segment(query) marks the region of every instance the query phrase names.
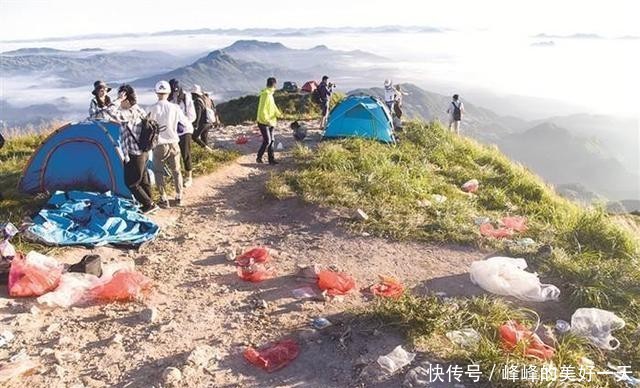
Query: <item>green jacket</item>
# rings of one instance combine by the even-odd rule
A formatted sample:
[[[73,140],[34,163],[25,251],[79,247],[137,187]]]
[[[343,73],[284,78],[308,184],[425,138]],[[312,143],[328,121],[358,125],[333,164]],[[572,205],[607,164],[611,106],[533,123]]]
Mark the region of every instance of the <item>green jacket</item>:
[[[275,126],[277,122],[277,118],[282,115],[275,103],[274,96],[273,96],[275,89],[273,88],[265,88],[260,92],[259,97],[259,101],[257,115],[257,122],[264,125]]]

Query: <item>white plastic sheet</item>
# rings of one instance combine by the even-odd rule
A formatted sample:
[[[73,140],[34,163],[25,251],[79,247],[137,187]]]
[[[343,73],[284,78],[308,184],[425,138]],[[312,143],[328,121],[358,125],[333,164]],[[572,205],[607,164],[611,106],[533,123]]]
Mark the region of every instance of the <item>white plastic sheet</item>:
[[[625,326],[625,321],[610,311],[594,308],[579,308],[573,314],[571,320],[571,331],[575,334],[586,338],[594,345],[602,349],[609,350],[614,350],[618,348],[621,343],[610,332],[620,329]]]
[[[38,303],[51,307],[60,307],[67,308],[75,305],[81,302],[85,299],[88,290],[98,283],[99,278],[91,274],[79,273],[66,273],[61,276],[59,286],[53,291],[45,294],[37,298]]]
[[[507,296],[512,296],[522,300],[539,302],[551,300],[558,300],[561,291],[555,286],[548,284],[541,284],[537,274],[525,271],[527,264],[523,258],[493,257],[486,260],[476,261],[471,264],[470,271],[471,281],[490,293]]]
[[[384,371],[389,374],[393,374],[405,366],[412,362],[416,355],[415,353],[408,352],[399,345],[391,352],[386,355],[378,357],[377,362]]]

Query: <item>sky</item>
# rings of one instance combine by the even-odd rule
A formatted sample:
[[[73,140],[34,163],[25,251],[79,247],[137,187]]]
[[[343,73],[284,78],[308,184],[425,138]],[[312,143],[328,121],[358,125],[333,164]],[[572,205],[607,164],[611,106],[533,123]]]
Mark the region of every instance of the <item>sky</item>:
[[[640,23],[636,22],[640,7],[635,0],[586,1],[582,0],[458,0],[454,1],[362,0],[325,0],[318,2],[295,0],[222,1],[210,0],[167,1],[163,0],[110,0],[103,2],[80,0],[0,0],[0,39],[4,41],[81,35],[99,33],[135,33],[197,28],[275,28],[315,26],[331,27],[352,26],[415,25],[463,30],[486,29],[508,33],[529,34],[545,33],[556,34],[593,33],[609,36],[640,35]]]

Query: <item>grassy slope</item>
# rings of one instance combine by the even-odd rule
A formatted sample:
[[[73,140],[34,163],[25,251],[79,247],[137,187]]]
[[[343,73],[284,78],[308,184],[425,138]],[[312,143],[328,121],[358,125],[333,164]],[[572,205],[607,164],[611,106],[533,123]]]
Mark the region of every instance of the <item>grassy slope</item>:
[[[627,321],[627,327],[614,334],[623,342],[619,350],[605,355],[574,337],[566,336],[558,346],[557,365],[576,363],[580,356],[589,355],[603,367],[605,359],[640,368],[639,336],[635,334],[640,316],[640,264],[638,239],[599,209],[585,210],[558,196],[536,176],[509,160],[497,150],[451,134],[437,124],[416,123],[408,124],[396,147],[358,139],[322,143],[316,152],[301,146],[294,153],[300,169],[274,176],[267,186],[278,197],[297,194],[309,201],[349,209],[362,208],[370,217],[368,221],[352,224],[354,228],[393,238],[471,244],[490,247],[508,255],[526,258],[531,267],[545,278],[551,277],[567,291],[561,297],[575,307],[598,307],[616,312]],[[508,318],[523,315],[497,298],[461,299],[454,303],[442,303],[434,297],[423,298],[408,296],[398,302],[378,302],[373,313],[406,328],[414,341],[447,360],[479,361],[484,365],[508,362],[526,362],[522,357],[507,358],[497,344],[496,328]],[[519,248],[511,243],[482,237],[474,223],[474,217],[487,216],[494,220],[505,215],[521,215],[529,218],[529,230],[521,237],[531,237],[539,244],[550,244],[555,248],[550,258],[537,254],[537,247]],[[478,348],[470,351],[452,350],[451,344],[441,338],[446,331],[466,325],[477,328],[485,338]],[[477,195],[464,194],[458,187],[472,177],[482,182]],[[449,199],[440,204],[433,200],[432,194],[444,195]],[[602,380],[594,385],[602,385],[611,382]]]
[[[278,91],[274,94],[275,103],[283,113],[283,119],[290,120],[305,120],[319,118],[320,114],[320,109],[319,105],[313,102],[311,94],[293,93],[289,93]],[[226,125],[237,125],[242,123],[255,121],[258,104],[258,95],[249,95],[222,103],[217,106],[217,111],[222,122]],[[345,96],[339,93],[335,93],[332,97],[331,106],[333,106]]]
[[[0,201],[0,222],[10,221],[17,226],[21,224],[23,219],[32,215],[46,202],[46,196],[42,195],[34,197],[19,193],[16,188],[23,169],[31,155],[47,136],[45,135],[25,135],[10,138],[0,152],[0,191],[3,197]],[[194,166],[194,175],[201,175],[206,174],[215,170],[222,165],[238,157],[238,153],[216,149],[213,153],[206,153],[201,147],[194,145],[192,149],[192,159]],[[14,242],[19,249],[27,249],[34,247],[22,240],[19,234]],[[47,249],[42,246],[37,249]]]

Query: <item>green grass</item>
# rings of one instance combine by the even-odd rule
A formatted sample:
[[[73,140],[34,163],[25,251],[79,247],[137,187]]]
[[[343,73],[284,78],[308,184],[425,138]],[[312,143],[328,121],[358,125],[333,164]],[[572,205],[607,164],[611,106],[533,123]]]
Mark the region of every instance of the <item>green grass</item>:
[[[46,133],[41,135],[25,135],[10,138],[0,152],[0,192],[3,196],[0,200],[0,223],[9,221],[20,227],[25,217],[30,217],[40,209],[47,199],[45,195],[32,196],[21,193],[16,188],[24,167],[30,157],[46,137]],[[194,144],[192,150],[192,159],[194,167],[194,175],[203,175],[214,171],[222,165],[234,160],[240,155],[236,151],[216,150],[212,153],[206,152],[202,148]],[[48,249],[42,246],[30,244],[19,234],[13,241],[18,249],[25,250],[36,248],[42,251]]]
[[[281,91],[276,91],[274,97],[276,104],[283,114],[282,119],[289,120],[306,120],[319,118],[321,113],[319,105],[312,101],[312,97],[310,94],[294,93],[289,93]],[[255,121],[258,104],[259,99],[257,95],[249,95],[219,104],[216,108],[222,122],[226,125],[237,125],[246,122],[251,122]],[[345,97],[338,93],[333,93],[330,105],[332,107]]]
[[[495,148],[481,145],[472,140],[453,135],[436,123],[413,122],[406,125],[397,145],[388,145],[360,139],[352,139],[321,143],[315,151],[300,145],[293,153],[298,168],[273,177],[266,187],[275,197],[298,195],[308,201],[351,211],[361,207],[369,216],[369,220],[350,223],[353,229],[395,239],[462,244],[491,249],[514,257],[524,257],[533,269],[563,287],[566,292],[560,297],[573,307],[597,307],[613,311],[625,319],[628,327],[615,333],[623,344],[618,351],[607,355],[607,359],[640,369],[640,335],[635,334],[640,316],[640,266],[638,237],[599,208],[585,209],[558,196],[536,176],[520,165],[509,160]],[[382,315],[392,315],[394,319],[406,320],[410,333],[424,331],[423,335],[432,334],[442,335],[442,331],[453,326],[442,326],[449,314],[441,305],[420,307],[420,303],[432,303],[431,299],[411,298],[401,303],[408,303],[405,310],[392,304],[373,309]],[[509,241],[491,239],[481,236],[474,219],[481,216],[496,220],[507,215],[527,216],[529,230],[516,238],[532,237],[538,245],[528,248],[519,248]],[[492,321],[485,311],[479,311],[456,321],[475,320],[476,325],[488,325],[486,335],[494,334],[503,316]],[[573,354],[588,354],[595,359],[600,354],[579,341],[568,341],[566,352]],[[470,195],[459,190],[462,184],[472,178],[479,179],[481,186],[476,195]],[[504,361],[504,353],[488,346],[483,353],[486,359],[492,357]],[[538,255],[537,248],[543,244],[551,244],[554,249],[550,256]],[[486,307],[515,314],[513,308],[484,301]],[[445,195],[448,199],[441,204],[434,200],[433,194]]]

